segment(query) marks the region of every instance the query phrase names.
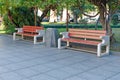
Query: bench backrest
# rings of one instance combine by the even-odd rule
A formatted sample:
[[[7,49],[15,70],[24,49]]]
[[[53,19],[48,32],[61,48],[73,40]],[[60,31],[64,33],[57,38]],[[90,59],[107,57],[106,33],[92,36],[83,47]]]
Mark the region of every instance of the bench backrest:
[[[83,38],[88,39],[102,40],[100,38],[100,36],[102,36],[106,35],[106,31],[104,30],[92,30],[78,29],[71,29],[73,28],[69,29],[69,36],[72,37],[81,38],[85,39]]]
[[[45,28],[38,26],[23,26],[23,32],[26,32],[37,33],[36,31],[39,30],[43,30]]]

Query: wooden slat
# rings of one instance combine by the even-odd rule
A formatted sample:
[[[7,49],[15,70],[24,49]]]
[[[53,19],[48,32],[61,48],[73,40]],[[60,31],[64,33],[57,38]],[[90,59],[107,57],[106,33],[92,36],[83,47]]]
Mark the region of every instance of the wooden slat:
[[[102,34],[92,33],[83,32],[85,33],[81,32],[69,32],[69,34],[73,35],[71,34],[83,35],[96,36],[104,36],[106,34]]]
[[[69,31],[70,32],[86,32],[90,33],[88,32],[95,33],[102,33],[106,34],[106,31],[104,30],[91,30],[79,29],[74,29],[70,28]]]
[[[23,26],[23,32],[28,32],[37,33],[36,30],[43,30],[44,28],[43,27],[31,26]]]
[[[101,40],[100,36],[92,36],[80,35],[71,35],[70,37],[82,38],[91,39]]]
[[[71,42],[84,44],[93,45],[97,45],[101,42],[96,41],[84,40],[77,39],[71,38],[65,38],[63,39],[62,40],[62,41],[66,41]]]
[[[23,32],[19,32],[15,34],[17,34],[25,36],[29,36],[33,37],[34,36],[39,34],[35,31],[38,30],[43,30],[45,28],[41,27],[31,26],[23,26]]]
[[[85,38],[85,35],[79,35],[74,34],[70,35],[70,37],[74,37],[81,38]]]
[[[24,34],[26,33],[22,34],[25,36],[30,36],[32,37],[38,34]]]
[[[90,39],[101,40],[100,36],[105,36],[106,35],[106,31],[102,30],[91,30],[77,29],[69,29],[69,36],[72,37],[81,38]]]

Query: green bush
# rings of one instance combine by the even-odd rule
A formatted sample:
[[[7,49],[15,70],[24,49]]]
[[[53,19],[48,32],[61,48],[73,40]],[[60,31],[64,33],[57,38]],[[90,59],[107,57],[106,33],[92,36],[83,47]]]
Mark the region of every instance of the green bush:
[[[23,6],[18,6],[20,7],[14,7],[10,9],[9,10],[7,14],[5,14],[3,20],[4,20],[4,24],[6,28],[7,33],[10,33],[14,32],[14,29],[15,27],[19,28],[17,27],[22,27],[24,25],[34,25],[34,12],[32,8],[27,7]],[[11,17],[13,18],[10,18]]]
[[[69,24],[68,27],[71,28],[95,28],[95,24],[86,24],[88,25],[84,24]],[[43,24],[44,28],[66,28],[66,24]],[[119,23],[118,25],[111,25],[111,28],[120,28],[120,27]],[[96,26],[99,28],[102,28],[102,26],[100,25]]]
[[[95,25],[91,25],[87,24],[88,25],[84,24],[69,24],[68,27],[71,28],[95,28]],[[47,24],[43,26],[46,28],[66,28],[66,24],[57,24],[59,25],[55,24]],[[101,28],[103,26],[99,25],[98,24],[98,28]]]
[[[114,25],[118,25],[119,21],[118,19],[118,15],[114,15],[112,18],[112,24]]]

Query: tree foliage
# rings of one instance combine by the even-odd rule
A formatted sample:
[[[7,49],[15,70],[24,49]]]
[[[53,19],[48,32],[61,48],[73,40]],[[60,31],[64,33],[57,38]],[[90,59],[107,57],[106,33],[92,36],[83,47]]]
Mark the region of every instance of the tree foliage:
[[[113,17],[114,13],[117,13],[115,12],[119,9],[120,5],[119,7],[120,3],[120,0],[88,0],[89,2],[96,6],[97,6],[98,10],[100,14],[100,21],[104,30],[105,30],[109,33],[107,34],[111,34],[112,32],[110,25],[111,19],[112,21],[112,15]]]

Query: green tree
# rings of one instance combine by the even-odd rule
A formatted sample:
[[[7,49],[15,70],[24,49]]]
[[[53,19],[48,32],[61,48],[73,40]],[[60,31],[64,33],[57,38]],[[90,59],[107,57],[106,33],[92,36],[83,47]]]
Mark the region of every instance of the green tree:
[[[113,34],[112,33],[112,30],[110,26],[110,23],[112,19],[112,17],[116,12],[119,8],[120,6],[119,7],[120,3],[120,0],[88,0],[90,3],[96,6],[100,15],[100,21],[104,30],[106,30],[109,35]]]

